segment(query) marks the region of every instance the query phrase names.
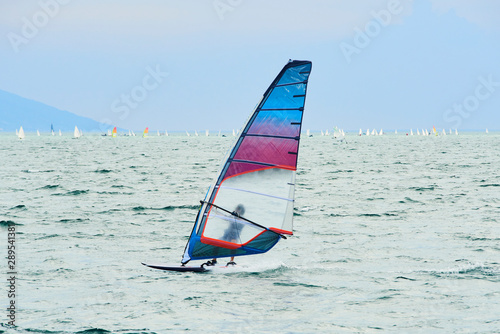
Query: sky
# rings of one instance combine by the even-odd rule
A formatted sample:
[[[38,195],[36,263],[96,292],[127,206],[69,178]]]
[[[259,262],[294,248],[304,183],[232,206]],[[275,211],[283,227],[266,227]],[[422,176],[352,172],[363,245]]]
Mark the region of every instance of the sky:
[[[142,129],[147,126],[154,130],[182,131],[229,130],[240,128],[274,78],[289,59],[310,60],[313,64],[306,101],[303,129],[322,130],[338,127],[346,130],[431,128],[460,129],[500,129],[500,0],[310,0],[194,0],[190,1],[154,0],[28,0],[18,1],[0,0],[0,89],[96,120],[128,129]]]

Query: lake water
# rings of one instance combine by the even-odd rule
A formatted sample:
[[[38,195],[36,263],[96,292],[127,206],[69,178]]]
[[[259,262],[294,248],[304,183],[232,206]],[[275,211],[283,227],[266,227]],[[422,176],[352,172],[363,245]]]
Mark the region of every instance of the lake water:
[[[0,134],[0,227],[2,244],[7,245],[7,225],[16,224],[16,328],[7,327],[7,248],[2,245],[5,286],[1,291],[2,308],[0,333],[163,333],[167,332],[294,333],[500,333],[500,133],[471,133],[434,137],[397,135],[371,136],[347,135],[347,144],[316,134],[301,140],[297,179],[294,236],[280,242],[267,254],[236,258],[238,267],[200,274],[164,272],[143,267],[140,262],[179,263],[201,200],[215,176],[222,158],[233,142],[233,137],[188,137],[184,135],[116,138],[86,135],[77,140],[66,134],[61,137],[28,135],[22,142],[12,134]]]

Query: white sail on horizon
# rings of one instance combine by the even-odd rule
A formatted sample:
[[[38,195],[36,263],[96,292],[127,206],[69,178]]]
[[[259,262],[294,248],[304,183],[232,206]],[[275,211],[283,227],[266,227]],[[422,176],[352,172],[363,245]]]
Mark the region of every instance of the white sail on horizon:
[[[74,138],[80,138],[81,135],[79,129],[78,130],[77,126],[75,126],[74,133]]]
[[[25,138],[25,134],[22,126],[21,126],[18,132],[18,137],[19,139],[23,139]]]

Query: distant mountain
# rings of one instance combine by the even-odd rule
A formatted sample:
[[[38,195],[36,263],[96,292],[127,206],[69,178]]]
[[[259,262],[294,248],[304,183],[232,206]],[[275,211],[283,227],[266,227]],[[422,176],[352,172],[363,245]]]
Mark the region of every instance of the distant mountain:
[[[5,91],[0,90],[0,132],[13,132],[21,126],[27,132],[34,132],[38,130],[41,132],[50,132],[52,123],[55,131],[72,132],[75,126],[85,132],[104,132],[112,126],[101,123],[86,117],[79,116],[70,112],[61,110],[36,101],[31,100]]]

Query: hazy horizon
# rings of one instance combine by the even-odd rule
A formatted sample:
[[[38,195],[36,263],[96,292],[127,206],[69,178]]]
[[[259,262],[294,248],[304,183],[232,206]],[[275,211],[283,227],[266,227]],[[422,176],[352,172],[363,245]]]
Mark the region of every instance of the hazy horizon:
[[[4,58],[0,65],[0,89],[64,110],[125,129],[151,127],[170,131],[236,129],[242,125],[273,79],[289,59],[312,60],[312,69],[306,102],[303,129],[332,129],[336,126],[345,130],[432,128],[459,129],[500,129],[500,70],[497,65],[500,54],[500,3],[490,0],[472,2],[439,0],[389,0],[337,2],[313,1],[304,6],[302,2],[277,0],[272,2],[215,0],[206,2],[148,1],[98,1],[41,0],[16,3],[2,2],[0,16],[0,50]]]

